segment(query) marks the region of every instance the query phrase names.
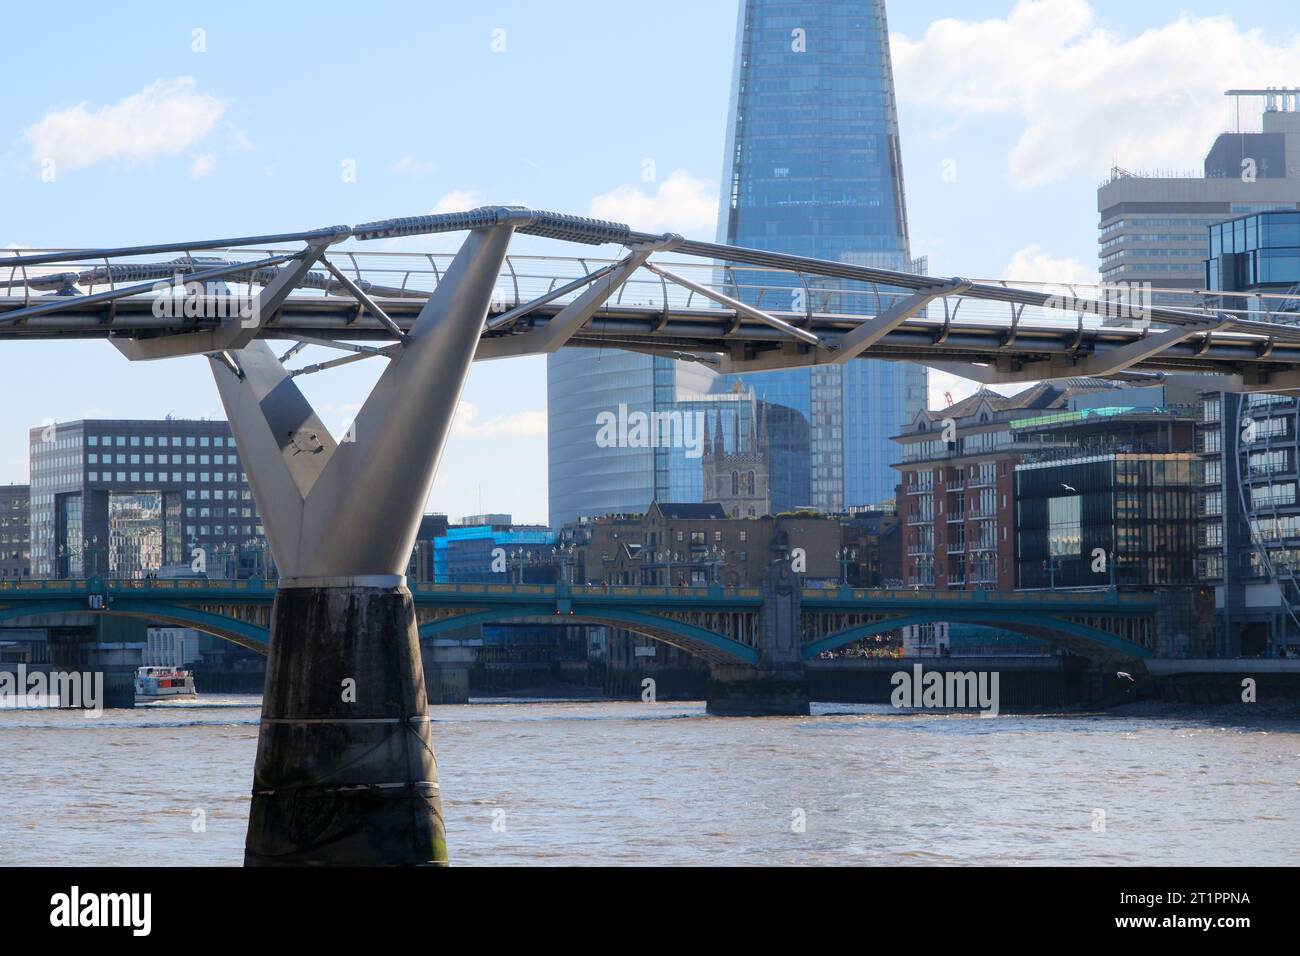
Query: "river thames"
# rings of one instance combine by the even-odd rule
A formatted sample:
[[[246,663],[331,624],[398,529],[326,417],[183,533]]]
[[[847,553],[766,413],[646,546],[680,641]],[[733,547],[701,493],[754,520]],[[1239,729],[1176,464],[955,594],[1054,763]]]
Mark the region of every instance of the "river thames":
[[[812,718],[706,718],[702,703],[570,702],[500,702],[431,708],[452,864],[802,865],[807,864],[1022,864],[1283,865],[1300,859],[1300,722],[1184,713],[1018,716],[900,713],[888,707],[815,704]],[[0,711],[4,806],[0,813],[0,863],[11,865],[241,865],[261,698],[229,695],[106,713],[96,720],[71,711]]]

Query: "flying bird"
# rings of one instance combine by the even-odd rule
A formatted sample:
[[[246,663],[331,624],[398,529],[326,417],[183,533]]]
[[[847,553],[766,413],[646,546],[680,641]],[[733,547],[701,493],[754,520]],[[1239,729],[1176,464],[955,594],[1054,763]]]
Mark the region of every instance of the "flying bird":
[[[1078,490],[1068,484],[1061,482],[1061,486],[1065,489],[1069,491],[1074,492]]]
[[[1117,678],[1126,678],[1132,682],[1136,682],[1132,675],[1127,672],[1120,671],[1116,673]]]

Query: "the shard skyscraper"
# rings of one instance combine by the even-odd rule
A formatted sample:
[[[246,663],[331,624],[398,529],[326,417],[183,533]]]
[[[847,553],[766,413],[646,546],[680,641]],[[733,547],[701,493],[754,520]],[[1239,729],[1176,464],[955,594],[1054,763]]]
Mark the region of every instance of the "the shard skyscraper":
[[[884,0],[742,0],[739,11],[717,240],[729,244],[908,271],[914,269],[909,249],[897,120]],[[841,366],[716,377],[699,367],[675,368],[670,360],[619,354],[617,362],[578,349],[552,355],[548,369],[550,521],[555,526],[581,515],[642,511],[650,500],[698,500],[700,463],[672,448],[597,448],[594,417],[623,403],[642,411],[667,410],[692,395],[753,393],[763,403],[784,408],[768,419],[807,422],[800,441],[774,441],[770,471],[773,511],[806,505],[828,512],[893,498],[892,437],[927,401],[926,369],[863,359]],[[776,310],[800,308],[809,295],[820,304],[827,289],[790,286],[788,290],[767,288],[760,303]],[[742,277],[732,293],[752,301],[759,293]]]

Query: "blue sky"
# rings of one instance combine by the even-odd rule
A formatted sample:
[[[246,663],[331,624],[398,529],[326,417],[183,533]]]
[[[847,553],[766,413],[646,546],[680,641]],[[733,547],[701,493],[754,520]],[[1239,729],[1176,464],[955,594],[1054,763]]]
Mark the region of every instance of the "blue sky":
[[[89,3],[51,12],[29,4],[5,11],[10,85],[0,120],[0,246],[92,246],[282,231],[419,213],[455,205],[501,202],[627,218],[635,226],[712,238],[732,57],[736,0],[626,4],[564,0],[554,3],[215,4],[187,10],[175,4],[133,3],[129,14]],[[1293,19],[1289,3],[1216,4],[1050,0],[1033,3],[907,1],[889,6],[913,253],[928,254],[934,274],[1086,279],[1095,272],[1095,188],[1109,166],[1194,168],[1229,117],[1221,90],[1234,85],[1300,84],[1298,37],[1279,27]],[[221,415],[203,359],[129,365],[107,342],[6,344],[0,348],[0,482],[27,480],[26,429],[48,419]],[[545,367],[535,357],[476,366],[429,507],[456,516],[483,510],[513,512],[517,520],[545,520]],[[308,378],[308,393],[333,424],[362,401],[375,373],[364,364]],[[42,181],[43,161],[56,154],[54,181]],[[644,160],[654,160],[656,182],[642,181]],[[355,183],[340,176],[344,160],[355,161]]]

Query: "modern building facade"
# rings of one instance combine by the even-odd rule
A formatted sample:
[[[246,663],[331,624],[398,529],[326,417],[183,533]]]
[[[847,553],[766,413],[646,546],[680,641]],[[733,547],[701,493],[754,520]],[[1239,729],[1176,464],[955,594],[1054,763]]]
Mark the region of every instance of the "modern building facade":
[[[1291,395],[1204,393],[1197,445],[1202,457],[1198,567],[1200,578],[1216,590],[1216,653],[1237,656],[1300,651],[1300,496],[1300,403]],[[1300,308],[1295,295],[1300,286],[1300,212],[1267,212],[1233,219],[1210,228],[1205,277],[1219,307],[1267,310],[1283,322],[1296,322]]]
[[[782,0],[745,0],[740,4],[718,231],[720,242],[893,269],[911,269],[897,121],[884,0],[826,0],[797,4]],[[720,377],[700,366],[659,358],[573,349],[548,357],[550,521],[555,528],[581,517],[644,511],[651,501],[705,501],[701,462],[673,447],[601,447],[596,440],[596,417],[621,406],[647,414],[672,411],[702,395],[753,393],[769,407],[770,445],[769,477],[773,512],[808,507],[828,513],[889,500],[893,492],[890,438],[926,401],[926,371],[923,367],[859,360],[848,365]],[[799,311],[816,298],[856,308],[833,283],[810,288],[790,279],[768,288],[743,271],[720,270],[719,278],[734,296],[780,311]]]
[[[1243,97],[1255,92],[1266,102],[1259,132],[1227,132],[1220,134],[1204,159],[1202,175],[1137,175],[1116,167],[1098,191],[1100,272],[1103,283],[1150,284],[1151,289],[1190,290],[1205,288],[1205,239],[1207,227],[1245,214],[1273,210],[1298,210],[1300,202],[1300,96],[1268,95],[1268,91],[1242,91]],[[1198,301],[1184,292],[1152,292],[1150,304],[1178,306]]]
[[[159,421],[115,420],[83,420],[32,428],[29,434],[31,515],[31,576],[49,578],[96,576],[133,578],[191,571],[214,577],[269,575],[274,572],[260,517],[227,422],[171,419]]]
[[[555,535],[545,526],[513,525],[510,515],[476,516],[503,519],[491,524],[466,524],[447,527],[441,536],[433,539],[435,583],[554,583],[558,578],[557,568],[559,563],[554,547]]]
[[[28,485],[0,485],[0,580],[19,580],[31,577],[30,534],[30,489]]]
[[[1018,584],[1027,589],[1195,587],[1197,460],[1191,451],[1168,454],[1113,452],[1054,457],[1015,466]]]
[[[746,0],[740,7],[718,230],[718,242],[909,272],[913,267],[909,245],[899,136],[884,0],[824,0],[797,5],[784,0]],[[926,404],[927,374],[922,366],[860,360],[844,367],[786,370],[743,377],[763,401],[793,410],[808,421],[810,506],[822,512],[842,512],[849,506],[883,503],[893,496],[890,438]],[[734,295],[753,302],[761,295],[770,307],[799,311],[800,304],[828,293],[848,311],[854,307],[831,282],[807,289],[791,276],[785,289],[733,272]]]

